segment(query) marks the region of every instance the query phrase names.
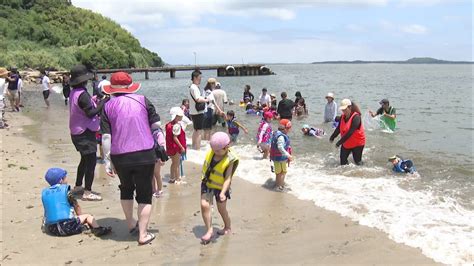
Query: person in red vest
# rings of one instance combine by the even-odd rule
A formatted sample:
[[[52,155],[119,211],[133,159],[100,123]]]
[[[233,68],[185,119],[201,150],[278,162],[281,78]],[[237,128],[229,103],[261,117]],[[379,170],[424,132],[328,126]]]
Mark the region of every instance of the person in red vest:
[[[340,140],[336,142],[336,147],[342,146],[340,150],[340,164],[344,165],[348,164],[348,157],[351,152],[356,165],[361,165],[363,151],[365,144],[365,133],[361,118],[361,112],[358,106],[349,99],[342,99],[340,109],[343,113],[338,126],[330,137],[331,144],[337,136],[341,134]]]

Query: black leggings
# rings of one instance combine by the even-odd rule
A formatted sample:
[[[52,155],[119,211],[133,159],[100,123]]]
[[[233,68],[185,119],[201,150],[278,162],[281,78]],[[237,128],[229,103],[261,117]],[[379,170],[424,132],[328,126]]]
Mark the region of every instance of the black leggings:
[[[364,147],[365,146],[358,146],[351,149],[347,149],[342,146],[341,145],[340,154],[340,163],[341,165],[345,165],[349,164],[348,161],[348,157],[352,151],[352,154],[354,161],[356,165],[360,165],[361,163],[362,155]]]
[[[155,164],[146,164],[148,165],[128,166],[122,167],[119,165],[114,165],[120,180],[120,200],[133,200],[134,192],[136,189],[136,198],[137,203],[142,204],[152,204],[152,179],[154,174],[154,170]]]
[[[90,191],[91,191],[92,184],[94,179],[94,175],[96,163],[96,154],[94,153],[90,153],[85,155],[81,155],[81,159],[79,164],[77,170],[76,186],[82,186],[83,179],[85,176],[85,190]]]

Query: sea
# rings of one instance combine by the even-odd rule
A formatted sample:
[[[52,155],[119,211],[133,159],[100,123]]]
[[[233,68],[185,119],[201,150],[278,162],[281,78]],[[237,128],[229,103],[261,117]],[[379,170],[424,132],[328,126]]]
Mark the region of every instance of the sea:
[[[325,64],[283,64],[269,66],[276,74],[267,76],[216,77],[235,105],[226,105],[225,110],[235,110],[238,119],[249,129],[249,134],[241,133],[234,148],[241,160],[237,173],[238,177],[255,184],[265,186],[274,178],[269,160],[262,160],[257,148],[255,139],[260,117],[246,114],[244,109],[239,106],[244,86],[248,84],[257,99],[263,87],[280,98],[280,93],[286,91],[292,100],[296,91],[300,91],[306,101],[310,115],[299,119],[293,119],[293,127],[289,134],[295,158],[291,163],[285,180],[290,189],[289,193],[302,200],[312,201],[316,206],[336,212],[361,224],[383,231],[393,240],[421,250],[426,256],[445,264],[472,264],[474,260],[474,227],[473,90],[473,65]],[[328,140],[333,131],[331,124],[323,124],[323,114],[326,101],[325,96],[329,91],[334,93],[338,104],[344,98],[348,98],[359,105],[366,130],[366,144],[363,155],[363,166],[339,166],[339,150]],[[146,95],[154,104],[164,123],[170,120],[169,111],[171,107],[180,106],[182,99],[189,98],[190,72],[176,72],[176,79],[171,79],[168,73],[150,73],[150,79],[145,80],[144,74],[134,74],[134,80],[143,84],[140,93]],[[393,132],[381,129],[377,119],[372,119],[368,114],[368,110],[376,111],[380,107],[379,101],[386,97],[397,112],[397,129]],[[413,161],[418,171],[417,175],[393,174],[388,158],[395,154]],[[325,129],[326,135],[321,139],[303,136],[300,129],[303,124]],[[188,150],[188,160],[201,164],[209,147],[205,144],[199,151]],[[217,76],[216,71],[203,71],[201,89],[208,78]],[[187,132],[189,144],[191,133],[190,128]],[[277,129],[277,121],[273,121],[273,128]],[[226,130],[218,126],[216,130]]]

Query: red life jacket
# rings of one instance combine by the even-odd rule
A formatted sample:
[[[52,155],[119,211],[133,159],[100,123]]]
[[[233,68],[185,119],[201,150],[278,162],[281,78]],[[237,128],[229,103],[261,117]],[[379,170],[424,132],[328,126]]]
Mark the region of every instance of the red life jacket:
[[[172,121],[168,123],[167,123],[165,128],[166,132],[166,149],[167,155],[172,156],[178,153],[179,155],[181,152],[181,150],[179,146],[175,142],[173,138],[174,137],[173,132],[173,126],[178,123],[176,123]],[[185,133],[181,126],[181,130],[180,135],[177,136],[178,140],[185,150],[186,148],[186,140]]]
[[[356,147],[365,145],[365,133],[363,125],[361,120],[361,122],[360,127],[354,131],[354,132],[349,139],[348,139],[342,144],[344,148],[349,149],[355,148]],[[350,117],[348,121],[349,122],[345,122],[345,117],[344,113],[341,117],[340,122],[340,132],[342,138],[349,130],[350,130],[353,119],[356,114],[361,115],[359,113],[355,112],[353,112]]]

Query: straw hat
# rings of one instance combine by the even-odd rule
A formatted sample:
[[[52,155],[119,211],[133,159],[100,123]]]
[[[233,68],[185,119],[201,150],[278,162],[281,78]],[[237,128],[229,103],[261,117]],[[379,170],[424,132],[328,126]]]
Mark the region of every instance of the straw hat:
[[[214,78],[209,78],[207,82],[210,83],[215,83],[213,84],[217,83],[217,80]]]

